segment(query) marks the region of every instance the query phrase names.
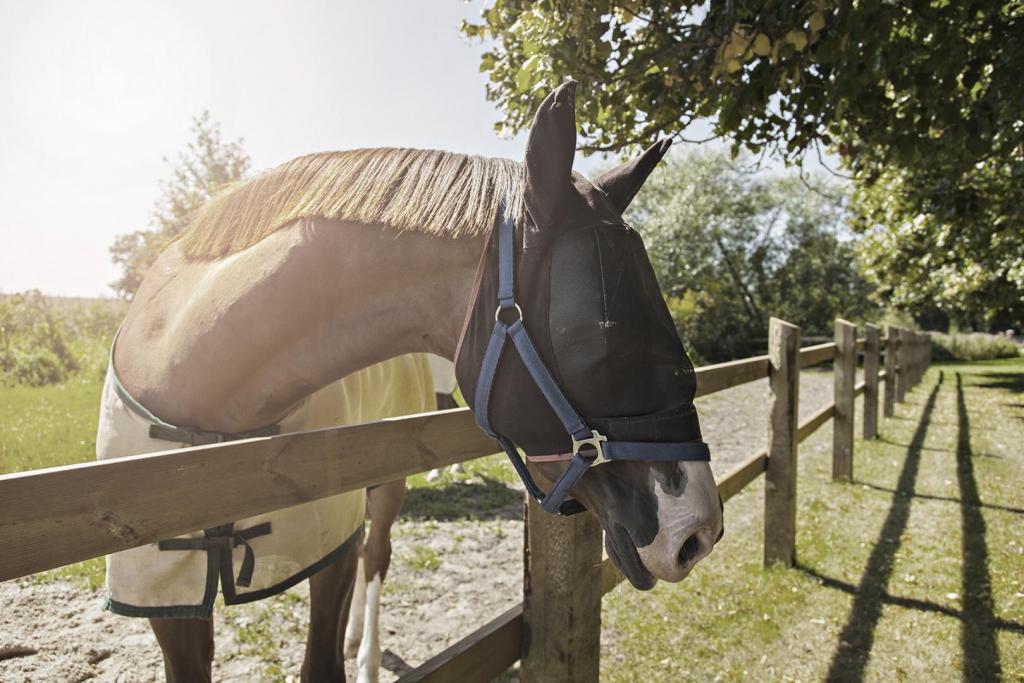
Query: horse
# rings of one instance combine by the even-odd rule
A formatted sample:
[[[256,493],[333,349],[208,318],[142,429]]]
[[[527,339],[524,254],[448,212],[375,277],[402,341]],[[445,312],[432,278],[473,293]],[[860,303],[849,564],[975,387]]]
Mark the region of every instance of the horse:
[[[591,180],[573,172],[576,84],[570,80],[549,93],[535,114],[523,162],[430,150],[383,148],[321,153],[298,158],[219,193],[198,211],[187,229],[162,252],[144,280],[126,316],[112,353],[111,365],[126,393],[166,425],[186,425],[199,435],[248,435],[278,424],[307,397],[349,375],[404,354],[433,353],[456,361],[460,384],[479,421],[503,446],[522,476],[515,439],[528,456],[541,454],[530,467],[555,487],[546,496],[530,478],[528,488],[550,511],[568,514],[585,508],[601,522],[609,555],[635,587],[649,590],[658,580],[681,581],[711,550],[722,532],[722,510],[707,457],[683,455],[700,451],[700,433],[692,403],[694,378],[639,238],[621,215],[669,146],[660,141],[636,158]],[[357,567],[354,552],[332,558],[310,577],[311,617],[302,680],[344,680],[343,627]],[[530,331],[536,340],[534,361],[518,361],[510,351],[473,369],[478,343],[474,309],[489,306],[485,266],[501,246],[491,237],[500,226],[504,251],[500,289],[527,292],[547,277],[552,328],[540,309],[514,301],[494,314],[495,331]],[[212,620],[197,618],[151,619],[163,652],[168,681],[209,681],[212,656]],[[554,409],[537,403],[561,395],[559,419],[575,404],[588,429],[558,436],[530,431],[551,422]],[[230,530],[200,540],[204,545],[231,545],[244,568],[256,539]],[[603,306],[603,312],[561,324],[555,304],[583,296],[588,304],[567,313]],[[573,275],[573,265],[598,264],[616,269],[614,282]],[[543,397],[533,385],[516,390],[520,378],[533,376],[539,364],[552,368]],[[580,241],[579,258],[558,250]],[[510,268],[519,270],[516,288],[507,283]]]
[[[365,545],[360,544],[356,575],[345,633],[343,653],[346,659],[356,659],[359,673],[361,679],[376,680],[382,659],[379,637],[379,617],[381,593],[391,557],[391,529],[401,510],[406,491],[406,480],[400,479],[367,490],[367,514],[372,528]],[[430,369],[437,411],[459,407],[453,395],[456,386],[454,365],[449,361],[434,354],[428,354],[427,360]],[[441,469],[433,469],[426,476],[428,483],[441,478]],[[451,473],[458,474],[464,471],[460,462],[448,468]]]
[[[437,406],[438,410],[452,409],[459,407],[453,395],[457,386],[454,364],[446,359],[432,354],[427,357],[430,365]],[[427,482],[434,482],[440,479],[442,475],[441,469],[434,468],[426,476]],[[457,463],[450,466],[447,470],[454,475],[458,475],[465,471],[462,463]]]

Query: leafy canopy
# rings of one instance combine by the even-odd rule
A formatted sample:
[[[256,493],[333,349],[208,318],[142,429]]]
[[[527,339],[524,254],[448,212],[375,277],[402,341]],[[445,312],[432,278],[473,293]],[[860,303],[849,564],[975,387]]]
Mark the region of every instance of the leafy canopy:
[[[483,55],[481,67],[491,78],[486,94],[505,110],[505,126],[523,130],[546,92],[570,74],[580,81],[578,101],[586,150],[618,150],[649,141],[657,136],[678,134],[696,117],[717,116],[717,130],[756,153],[768,147],[794,159],[818,142],[847,142],[843,151],[856,171],[882,158],[910,164],[929,157],[940,146],[952,161],[971,163],[1000,150],[1015,149],[1023,134],[1019,126],[1024,94],[1019,86],[1024,10],[1018,1],[932,2],[740,0],[706,3],[673,1],[495,0],[478,25],[466,21],[461,28],[467,36],[495,39],[494,47]]]
[[[490,79],[486,94],[505,112],[498,129],[522,130],[546,91],[569,75],[580,80],[578,102],[584,151],[625,151],[664,135],[684,137],[691,122],[703,117],[713,118],[716,134],[730,136],[734,152],[770,153],[794,163],[825,146],[837,153],[859,187],[855,202],[858,229],[869,235],[863,264],[898,305],[918,306],[925,297],[954,317],[978,314],[971,308],[1024,286],[1023,220],[1024,192],[1024,5],[1017,0],[928,1],[894,2],[879,0],[737,0],[705,3],[651,0],[539,0],[494,0],[477,23],[463,23],[465,35],[494,41],[479,65]],[[997,315],[990,305],[983,317]]]
[[[219,123],[212,122],[207,111],[192,120],[193,139],[179,156],[172,169],[170,178],[161,182],[161,196],[154,206],[151,228],[118,236],[110,249],[113,262],[122,268],[122,276],[111,285],[119,296],[130,299],[137,290],[149,268],[169,242],[187,227],[195,211],[219,189],[244,177],[249,170],[251,161],[242,146],[242,140],[229,142],[222,139]]]

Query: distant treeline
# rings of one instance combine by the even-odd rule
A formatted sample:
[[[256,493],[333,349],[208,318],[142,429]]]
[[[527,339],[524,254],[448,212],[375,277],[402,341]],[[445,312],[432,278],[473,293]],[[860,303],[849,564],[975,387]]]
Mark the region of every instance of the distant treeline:
[[[105,371],[111,341],[127,307],[124,302],[111,299],[82,299],[45,296],[36,289],[18,294],[0,296],[0,384],[38,386],[63,382],[76,378],[101,379]]]

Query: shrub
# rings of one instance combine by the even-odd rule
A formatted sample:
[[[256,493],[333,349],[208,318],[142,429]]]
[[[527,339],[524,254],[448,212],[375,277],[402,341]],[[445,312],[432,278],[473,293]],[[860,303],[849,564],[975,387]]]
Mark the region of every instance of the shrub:
[[[0,384],[38,386],[63,382],[74,377],[102,379],[112,338],[122,316],[124,305],[119,302],[69,300],[46,297],[35,289],[24,293],[0,297]]]
[[[953,334],[932,333],[932,358],[937,361],[959,360],[972,361],[1014,357],[1020,353],[1020,347],[1012,340],[1004,336],[979,333]]]

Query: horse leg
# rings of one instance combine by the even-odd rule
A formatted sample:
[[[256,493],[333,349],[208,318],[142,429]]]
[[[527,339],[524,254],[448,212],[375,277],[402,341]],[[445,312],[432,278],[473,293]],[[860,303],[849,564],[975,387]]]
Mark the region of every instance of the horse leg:
[[[452,395],[439,392],[435,392],[437,410],[444,410],[456,408],[459,406]],[[430,471],[426,478],[428,482],[433,482],[440,478],[442,473],[440,469],[435,468]],[[463,473],[464,469],[462,463],[456,463],[449,468],[449,472],[453,474]]]
[[[366,581],[363,556],[363,547],[361,542],[358,548],[359,556],[354,588],[345,636],[344,651],[344,659],[353,659],[357,656],[363,636],[366,599]]]
[[[382,657],[379,636],[379,615],[382,584],[390,564],[391,554],[390,531],[401,509],[405,494],[405,481],[403,479],[383,484],[367,492],[367,512],[371,525],[364,549],[363,566],[366,589],[363,637],[357,657],[358,683],[374,683],[378,680]]]
[[[342,629],[348,614],[353,584],[355,579],[358,555],[354,547],[325,568],[310,577],[310,623],[304,660],[301,671],[301,681],[345,681],[344,660],[342,649]]]
[[[214,653],[213,618],[205,619],[150,618],[149,621],[163,654],[166,679],[168,683],[209,683],[212,679],[212,664]]]

